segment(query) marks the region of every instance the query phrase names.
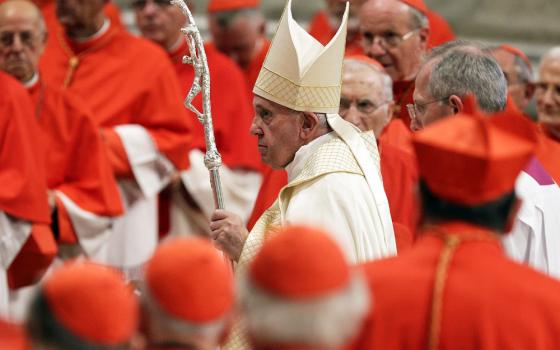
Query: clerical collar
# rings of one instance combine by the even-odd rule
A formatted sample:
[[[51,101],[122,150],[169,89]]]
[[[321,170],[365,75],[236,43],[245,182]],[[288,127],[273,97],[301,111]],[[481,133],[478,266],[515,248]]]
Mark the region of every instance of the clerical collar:
[[[313,140],[309,143],[299,148],[294,157],[293,161],[288,164],[285,168],[287,172],[288,176],[288,182],[290,182],[298,176],[301,172],[306,162],[310,155],[314,153],[320,146],[330,141],[336,137],[336,132],[331,132],[321,136]]]
[[[36,86],[39,82],[39,74],[36,72],[35,72],[31,79],[23,84],[26,89],[31,89]]]
[[[93,41],[98,38],[102,36],[106,33],[107,33],[110,27],[111,23],[110,19],[106,18],[105,18],[102,26],[97,32],[90,36],[86,38],[77,39],[73,39],[71,40],[77,43],[84,44]]]

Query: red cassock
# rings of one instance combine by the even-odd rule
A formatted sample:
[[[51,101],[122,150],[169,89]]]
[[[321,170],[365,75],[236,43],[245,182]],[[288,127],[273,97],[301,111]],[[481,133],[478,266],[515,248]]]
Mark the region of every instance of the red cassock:
[[[386,193],[393,223],[395,227],[395,236],[399,254],[405,249],[410,247],[415,238],[415,235],[420,215],[418,199],[416,193],[416,188],[418,180],[418,174],[415,156],[402,149],[390,144],[379,144],[381,172],[382,176],[384,189]]]
[[[428,47],[431,48],[441,45],[449,41],[455,40],[456,37],[451,27],[444,17],[432,10],[428,10],[427,15],[429,23],[430,29],[430,34],[428,40]]]
[[[188,166],[187,152],[192,122],[186,115],[185,109],[179,101],[183,99],[175,73],[166,53],[154,44],[144,39],[134,37],[118,26],[111,25],[105,33],[93,40],[82,44],[72,42],[59,32],[57,39],[49,41],[40,64],[43,80],[55,86],[67,86],[68,90],[83,98],[93,110],[93,117],[98,126],[102,128],[110,159],[115,175],[119,178],[132,178],[132,173],[123,144],[113,128],[125,124],[136,124],[145,128],[155,143],[156,148],[180,170]]]
[[[309,33],[323,45],[327,45],[335,35],[338,28],[332,28],[328,18],[328,14],[324,11],[319,11],[313,17],[309,26]],[[359,55],[363,54],[363,50],[361,46],[361,38],[359,34],[357,34],[348,41],[347,40],[345,55],[349,56],[352,55]]]
[[[61,192],[70,199],[82,209],[96,215],[103,216],[116,216],[123,212],[118,188],[105,152],[100,135],[89,110],[80,99],[68,92],[39,81],[28,89],[35,105],[36,116],[42,130],[43,140],[42,144],[47,151],[46,161],[47,185],[49,189]],[[77,243],[76,233],[67,211],[62,201],[57,197],[57,219],[60,243],[71,244]]]
[[[60,27],[56,14],[56,9],[55,0],[34,0],[35,3],[40,7],[44,17],[46,26],[49,33],[55,33]],[[119,8],[115,5],[110,2],[105,5],[104,10],[105,15],[110,19],[113,24],[123,27],[120,16],[120,12]]]
[[[212,45],[206,45],[205,47],[211,79],[211,108],[216,144],[225,165],[232,169],[239,168],[254,170],[259,170],[261,166],[260,156],[258,150],[256,136],[250,135],[250,128],[253,116],[252,106],[245,92],[247,88],[243,74],[234,62],[220,52]],[[179,48],[173,51],[170,56],[175,68],[182,90],[186,96],[192,85],[194,77],[194,70],[191,65],[183,64],[182,57],[188,53],[187,43],[183,41]],[[202,124],[197,121],[195,116],[192,112],[190,117],[193,123],[193,138],[192,142],[193,148],[206,152],[204,130]],[[202,112],[202,98],[200,94],[194,99],[193,104],[198,110]]]
[[[50,227],[50,211],[47,201],[47,191],[42,146],[39,142],[40,138],[40,131],[33,117],[33,104],[24,88],[15,80],[0,71],[0,85],[3,92],[0,96],[0,130],[3,136],[1,140],[0,162],[2,166],[0,170],[0,181],[2,189],[0,193],[0,210],[12,216],[32,223],[31,233],[28,239],[10,266],[8,272],[9,285],[12,289],[31,284],[37,280],[50,264],[57,252],[57,248]]]
[[[440,349],[468,350],[475,349],[520,349],[559,349],[560,342],[560,283],[528,267],[512,261],[504,255],[499,238],[487,230],[480,227],[460,222],[439,224],[426,231],[413,247],[397,257],[365,264],[364,267],[375,303],[355,349],[384,349],[388,350],[427,349],[436,269],[446,235],[456,235],[463,240],[453,254],[446,273],[443,277],[443,293],[437,303],[441,308],[440,328],[437,337]]]

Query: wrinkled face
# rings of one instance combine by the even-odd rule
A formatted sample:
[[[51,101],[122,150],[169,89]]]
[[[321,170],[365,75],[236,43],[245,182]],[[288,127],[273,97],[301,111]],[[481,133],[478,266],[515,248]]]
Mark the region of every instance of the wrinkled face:
[[[185,24],[186,18],[178,7],[173,5],[167,0],[136,0],[132,2],[137,25],[143,36],[153,41],[167,50],[173,46],[181,36],[181,27]]]
[[[498,49],[493,52],[493,55],[500,66],[506,78],[508,86],[508,91],[509,95],[520,110],[524,110],[530,102],[529,96],[532,94],[526,92],[527,84],[521,81],[515,63],[515,56],[511,53],[504,50]]]
[[[255,113],[250,132],[258,137],[258,149],[263,162],[276,169],[283,168],[293,160],[296,152],[304,144],[299,136],[302,123],[299,113],[255,95],[253,102]]]
[[[541,63],[539,75],[540,76],[539,81],[536,86],[535,95],[537,103],[537,110],[539,122],[546,126],[553,135],[559,139],[560,139],[560,57],[553,58],[545,58]]]
[[[219,24],[214,16],[210,16],[210,29],[214,43],[218,50],[225,54],[235,61],[241,68],[247,68],[251,62],[257,47],[257,42],[260,40],[263,27],[252,21],[256,20],[249,17],[240,17],[236,19],[227,27],[223,27]]]
[[[103,6],[108,0],[56,0],[56,13],[60,22],[65,28],[73,30],[80,30],[92,28],[95,28],[97,19],[102,12]]]
[[[410,115],[411,119],[411,123],[410,127],[412,131],[417,131],[422,129],[432,123],[443,118],[444,117],[452,114],[452,109],[449,105],[446,100],[436,100],[429,92],[428,84],[431,72],[436,62],[432,60],[433,61],[427,63],[420,69],[415,82],[415,89],[413,97],[415,108],[414,116]]]
[[[339,113],[341,117],[357,126],[361,131],[373,130],[377,138],[391,118],[391,107],[393,102],[387,99],[383,86],[380,74],[375,72],[372,68],[362,65],[351,68],[345,65],[343,72],[343,79],[342,86],[341,101]]]
[[[414,79],[419,68],[422,54],[426,51],[426,41],[429,30],[411,27],[411,15],[405,4],[395,0],[369,0],[360,7],[360,31],[362,38],[362,46],[366,55],[379,61],[394,81],[406,81]]]
[[[9,7],[4,5],[0,11],[0,68],[22,82],[27,82],[32,78],[37,68],[39,59],[44,49],[45,39],[45,34],[41,27],[37,12],[26,10],[13,6]]]

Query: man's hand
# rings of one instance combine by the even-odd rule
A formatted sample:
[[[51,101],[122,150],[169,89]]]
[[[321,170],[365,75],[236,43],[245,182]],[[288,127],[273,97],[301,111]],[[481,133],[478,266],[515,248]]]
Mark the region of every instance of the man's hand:
[[[248,232],[241,218],[236,214],[223,210],[214,210],[214,212],[211,217],[210,227],[211,231],[211,236],[217,247],[228,255],[233,261],[238,261],[242,251]]]

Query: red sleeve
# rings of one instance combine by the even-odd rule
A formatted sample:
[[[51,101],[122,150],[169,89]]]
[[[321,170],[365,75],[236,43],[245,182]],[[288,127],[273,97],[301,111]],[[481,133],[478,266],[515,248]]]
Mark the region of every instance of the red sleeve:
[[[113,128],[102,128],[102,137],[106,147],[106,153],[110,164],[116,177],[119,178],[133,178],[133,173],[124,146],[120,137]]]
[[[41,224],[33,224],[30,236],[8,269],[8,283],[10,288],[15,289],[30,285],[36,283],[44,274],[52,262],[57,252],[57,246],[49,225]]]
[[[180,90],[178,79],[171,63],[167,60],[160,61],[158,66],[152,67],[150,77],[144,82],[145,86],[141,102],[135,111],[134,123],[144,126],[155,142],[159,152],[163,153],[174,165],[178,169],[185,169],[189,167],[188,152],[191,146],[193,125],[196,121],[189,117],[185,108],[181,102],[185,99]],[[115,146],[115,152],[119,148]]]
[[[18,218],[34,222],[50,223],[50,211],[47,201],[47,193],[44,152],[40,144],[42,137],[32,109],[33,104],[27,92],[20,83],[3,73],[0,73],[0,126],[0,169],[0,210]]]
[[[65,175],[63,182],[56,188],[65,194],[81,208],[96,215],[105,216],[114,216],[122,214],[123,210],[120,196],[114,174],[113,169],[118,170],[118,174],[131,174],[130,166],[120,139],[113,129],[108,129],[110,147],[104,147],[98,127],[94,123],[89,111],[76,97],[66,94],[65,102],[67,119],[72,119],[71,135],[68,146],[70,151],[67,156]],[[108,153],[112,155],[115,163],[110,164]]]
[[[58,239],[60,243],[65,244],[76,244],[78,241],[76,234],[69,215],[64,205],[60,199],[56,198],[56,207],[58,230],[59,237]]]

